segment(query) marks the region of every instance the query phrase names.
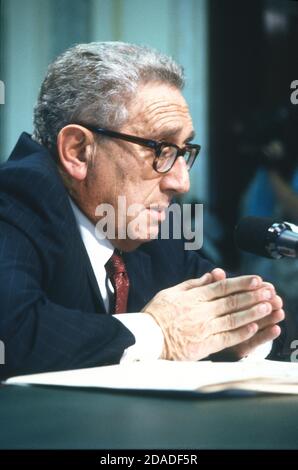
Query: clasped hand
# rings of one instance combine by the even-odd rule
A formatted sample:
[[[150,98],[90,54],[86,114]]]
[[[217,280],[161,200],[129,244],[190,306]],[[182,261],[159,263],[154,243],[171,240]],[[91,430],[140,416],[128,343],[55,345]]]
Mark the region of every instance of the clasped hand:
[[[275,324],[283,320],[285,315],[282,306],[282,300],[276,293],[273,285],[263,281],[261,277],[253,275],[228,278],[222,269],[216,268],[210,273],[206,273],[201,278],[189,280],[170,288],[161,291],[144,307],[143,312],[151,315],[162,329],[164,336],[164,346],[162,358],[172,360],[199,360],[229,348],[237,360],[245,356],[258,346],[279,336],[280,328]]]

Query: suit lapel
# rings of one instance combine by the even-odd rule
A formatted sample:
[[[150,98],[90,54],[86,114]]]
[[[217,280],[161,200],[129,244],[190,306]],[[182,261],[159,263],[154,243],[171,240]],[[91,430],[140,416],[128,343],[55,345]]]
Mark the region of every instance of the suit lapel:
[[[96,311],[98,313],[105,313],[106,311],[105,307],[100,291],[93,269],[86,249],[77,225],[73,211],[68,200],[69,212],[69,218],[71,225],[73,228],[74,236],[76,239],[76,243],[78,248],[81,252],[81,257],[85,266],[87,276],[89,285],[92,292]]]

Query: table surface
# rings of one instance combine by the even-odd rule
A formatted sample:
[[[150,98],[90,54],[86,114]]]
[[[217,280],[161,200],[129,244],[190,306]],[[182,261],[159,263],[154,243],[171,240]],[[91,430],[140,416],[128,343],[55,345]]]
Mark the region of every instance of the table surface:
[[[298,396],[259,396],[224,398],[196,398],[182,395],[150,394],[139,392],[131,392],[37,386],[0,386],[0,449],[180,449],[298,449]]]

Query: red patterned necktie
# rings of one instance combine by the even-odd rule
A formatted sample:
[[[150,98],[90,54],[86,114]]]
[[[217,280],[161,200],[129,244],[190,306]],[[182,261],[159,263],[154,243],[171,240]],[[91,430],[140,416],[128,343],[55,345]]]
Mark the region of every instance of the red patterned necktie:
[[[114,290],[115,298],[114,305],[114,309],[110,309],[110,311],[115,310],[111,313],[119,314],[117,313],[125,313],[127,310],[127,303],[129,287],[129,280],[126,269],[125,264],[118,250],[116,248],[113,254],[110,258],[105,265],[106,272],[113,286]]]

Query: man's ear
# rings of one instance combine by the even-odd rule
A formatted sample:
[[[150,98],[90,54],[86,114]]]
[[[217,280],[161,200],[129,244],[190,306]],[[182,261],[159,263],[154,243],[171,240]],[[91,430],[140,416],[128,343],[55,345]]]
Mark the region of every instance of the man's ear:
[[[80,125],[71,124],[62,128],[59,133],[57,139],[57,148],[60,161],[62,166],[67,173],[73,178],[80,181],[84,180],[86,178],[88,167],[88,160],[87,155],[89,152],[87,151],[89,146],[93,145],[94,141],[92,133],[88,130]]]

